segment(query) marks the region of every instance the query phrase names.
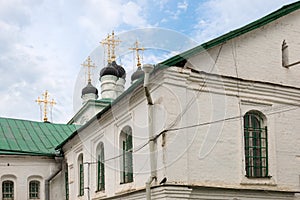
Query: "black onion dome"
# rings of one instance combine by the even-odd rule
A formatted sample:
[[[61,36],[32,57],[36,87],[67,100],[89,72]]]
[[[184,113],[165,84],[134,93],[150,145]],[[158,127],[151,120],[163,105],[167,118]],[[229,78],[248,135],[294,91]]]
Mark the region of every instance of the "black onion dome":
[[[115,60],[114,62],[113,60],[112,65],[113,66],[117,69],[118,73],[118,77],[121,78],[125,79],[126,77],[126,72],[124,68],[120,65],[117,64]]]
[[[93,94],[98,95],[98,91],[97,88],[96,88],[89,82],[86,87],[85,86],[82,90],[82,96],[86,94]]]
[[[136,71],[132,74],[131,79],[132,82],[144,76],[144,72],[142,71],[141,67],[138,67]]]
[[[106,75],[111,75],[119,77],[118,76],[118,70],[114,67],[113,67],[111,63],[107,63],[109,64],[101,70],[100,73],[100,78]]]

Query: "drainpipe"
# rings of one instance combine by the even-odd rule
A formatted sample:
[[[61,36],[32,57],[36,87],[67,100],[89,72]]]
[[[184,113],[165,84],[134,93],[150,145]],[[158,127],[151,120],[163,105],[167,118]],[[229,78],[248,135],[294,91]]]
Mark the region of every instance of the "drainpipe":
[[[151,200],[151,184],[156,178],[156,171],[155,156],[154,151],[155,153],[155,147],[153,129],[153,103],[149,89],[149,80],[150,72],[154,69],[153,65],[147,64],[142,67],[145,75],[144,78],[144,88],[148,106],[148,125],[149,143],[150,163],[151,174],[149,178],[146,183],[146,198],[147,200]]]
[[[50,200],[50,181],[58,175],[62,170],[62,166],[63,158],[61,157],[55,157],[55,160],[60,161],[60,165],[58,169],[59,170],[57,170],[48,177],[45,181],[45,200]]]

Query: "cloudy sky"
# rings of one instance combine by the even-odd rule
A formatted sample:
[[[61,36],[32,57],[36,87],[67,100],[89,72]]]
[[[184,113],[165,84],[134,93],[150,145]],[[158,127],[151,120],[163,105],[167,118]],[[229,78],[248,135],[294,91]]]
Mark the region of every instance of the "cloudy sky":
[[[158,30],[167,34],[171,33],[178,38],[187,38],[194,42],[189,45],[194,46],[253,21],[295,0],[162,0],[158,1],[150,0],[54,0],[0,0],[0,116],[41,121],[40,108],[35,101],[47,88],[50,94],[50,98],[54,98],[57,103],[53,109],[53,122],[65,123],[70,119],[78,107],[75,102],[80,100],[80,87],[77,82],[86,78],[81,65],[87,57],[92,54],[98,68],[94,69],[93,83],[99,85],[98,77],[99,71],[103,64],[101,55],[102,51],[99,42],[112,30],[124,40],[124,36],[133,35],[146,28]],[[155,58],[158,54],[170,55],[185,50],[185,47],[165,47],[157,45],[156,53],[151,54],[144,54],[144,60],[155,63],[167,57],[162,56]],[[131,73],[133,56],[126,56],[121,61]],[[150,39],[162,43],[163,37],[156,36]],[[143,41],[146,48],[152,49],[156,46],[149,47],[149,43]]]

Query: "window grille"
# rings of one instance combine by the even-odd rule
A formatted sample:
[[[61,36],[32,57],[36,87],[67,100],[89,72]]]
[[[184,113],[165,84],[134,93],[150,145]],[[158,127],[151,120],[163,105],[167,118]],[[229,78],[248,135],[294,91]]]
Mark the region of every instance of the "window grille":
[[[264,127],[264,121],[260,114],[255,112],[248,112],[244,117],[244,127],[245,153],[245,157],[246,177],[268,177],[268,149],[267,130],[267,126]]]
[[[103,191],[105,188],[105,174],[104,157],[104,147],[102,142],[99,147],[97,149],[97,181],[97,191]]]
[[[40,197],[40,182],[38,181],[30,181],[29,184],[29,199],[39,199]]]
[[[14,185],[13,181],[3,181],[2,186],[2,199],[5,200],[13,200],[14,198]]]

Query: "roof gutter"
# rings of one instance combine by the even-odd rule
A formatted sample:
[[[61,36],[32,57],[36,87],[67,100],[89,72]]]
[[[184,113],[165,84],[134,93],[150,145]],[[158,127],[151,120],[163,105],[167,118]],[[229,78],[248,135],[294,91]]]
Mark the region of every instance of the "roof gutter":
[[[55,153],[48,153],[32,152],[26,151],[16,150],[4,149],[0,149],[0,151],[6,152],[8,153],[0,153],[3,155],[25,155],[36,156],[40,156],[55,157]]]

